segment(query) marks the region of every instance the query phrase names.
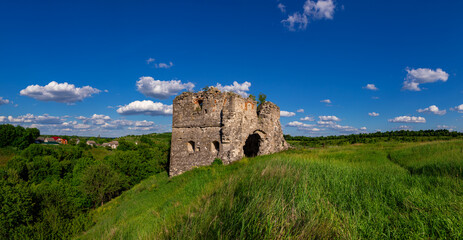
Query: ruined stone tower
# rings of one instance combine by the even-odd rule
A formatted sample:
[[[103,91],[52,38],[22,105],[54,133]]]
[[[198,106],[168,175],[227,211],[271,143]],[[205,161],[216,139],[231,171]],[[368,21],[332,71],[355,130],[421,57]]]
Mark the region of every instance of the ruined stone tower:
[[[197,166],[210,165],[215,158],[220,158],[224,164],[228,164],[245,156],[249,157],[273,153],[287,149],[289,144],[284,140],[280,122],[280,108],[271,102],[265,102],[257,110],[257,102],[249,98],[244,98],[234,93],[227,92],[223,93],[216,88],[211,87],[209,90],[196,93],[185,92],[175,98],[173,102],[173,114],[171,152],[169,174],[174,177]]]

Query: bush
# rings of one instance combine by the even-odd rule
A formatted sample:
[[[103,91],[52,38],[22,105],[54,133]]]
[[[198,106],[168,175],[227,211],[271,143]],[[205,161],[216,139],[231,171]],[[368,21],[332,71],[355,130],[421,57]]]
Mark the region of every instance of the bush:
[[[25,184],[21,184],[11,185],[4,181],[0,180],[0,239],[9,239],[13,233],[16,228],[22,225],[27,225],[33,222],[34,218],[34,206],[33,195],[29,188]]]
[[[215,158],[211,165],[214,166],[218,166],[223,165],[223,163],[221,159],[219,158]]]
[[[118,195],[127,188],[127,180],[124,175],[118,173],[113,170],[106,164],[100,163],[100,164],[89,166],[84,172],[82,177],[81,188],[82,192],[88,196],[92,201],[96,205],[101,203],[101,206],[105,202]]]
[[[119,142],[119,146],[116,148],[121,151],[126,151],[135,150],[137,149],[137,145],[135,143],[129,142],[125,140],[120,140]]]

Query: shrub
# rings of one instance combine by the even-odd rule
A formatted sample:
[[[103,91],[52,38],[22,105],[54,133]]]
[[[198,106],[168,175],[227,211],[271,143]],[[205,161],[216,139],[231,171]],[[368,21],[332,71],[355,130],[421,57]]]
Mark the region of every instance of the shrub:
[[[93,202],[96,205],[100,203],[103,205],[103,203],[118,195],[127,188],[127,179],[122,174],[118,173],[113,170],[106,164],[100,163],[100,164],[89,166],[84,172],[82,177],[81,188],[82,192],[86,194]]]
[[[221,159],[219,158],[215,158],[211,165],[215,166],[219,166],[224,164],[223,163]]]
[[[14,229],[22,225],[26,225],[34,221],[34,210],[33,195],[28,187],[24,184],[17,184],[13,186],[9,184],[4,181],[0,180],[0,239],[9,239],[14,231]]]

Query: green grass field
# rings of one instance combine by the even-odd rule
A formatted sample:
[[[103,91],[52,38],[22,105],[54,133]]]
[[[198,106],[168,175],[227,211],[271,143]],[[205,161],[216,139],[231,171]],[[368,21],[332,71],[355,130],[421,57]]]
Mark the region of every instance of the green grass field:
[[[168,178],[166,173],[157,174],[142,182],[112,201],[92,211],[94,226],[81,235],[78,239],[334,239],[431,239],[440,238],[463,239],[463,140],[443,142],[419,143],[385,143],[353,145],[320,149],[295,149],[276,154],[243,160],[227,166],[212,166],[199,168],[176,177]]]

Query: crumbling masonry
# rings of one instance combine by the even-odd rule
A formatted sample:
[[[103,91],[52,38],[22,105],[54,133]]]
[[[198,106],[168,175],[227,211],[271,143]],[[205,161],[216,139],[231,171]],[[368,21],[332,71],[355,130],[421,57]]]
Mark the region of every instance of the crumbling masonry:
[[[257,102],[250,98],[244,98],[236,94],[228,92],[223,93],[212,86],[209,90],[196,93],[185,92],[175,98],[173,102],[173,114],[171,152],[169,174],[173,176],[181,174],[197,166],[211,165],[215,158],[220,158],[225,165],[238,160],[245,156],[250,157],[278,152],[288,148],[288,144],[284,139],[280,123],[280,108],[271,102],[264,102],[257,110]]]

